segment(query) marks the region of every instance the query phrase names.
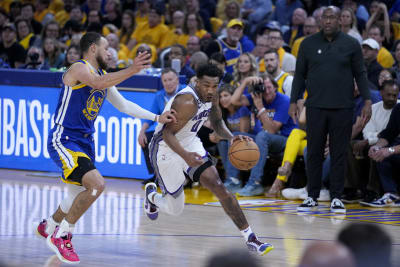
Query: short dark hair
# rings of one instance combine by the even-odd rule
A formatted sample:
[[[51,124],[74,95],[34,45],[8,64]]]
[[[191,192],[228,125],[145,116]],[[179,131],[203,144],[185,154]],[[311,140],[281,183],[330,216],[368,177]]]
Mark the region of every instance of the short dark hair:
[[[272,28],[274,29],[270,29],[269,32],[279,32],[279,33],[281,37],[282,38],[283,38],[283,34],[281,30],[276,28]]]
[[[383,81],[382,86],[381,84],[380,90],[384,90],[386,86],[397,86],[398,89],[399,87],[397,83],[394,79],[390,79],[392,80],[387,80]]]
[[[176,71],[175,69],[168,67],[164,68],[163,68],[161,72],[161,76],[167,73],[171,72],[175,73],[179,78],[179,75]]]
[[[374,25],[371,25],[368,31],[368,33],[371,29],[375,28],[379,29],[380,33],[380,36],[383,37],[384,35],[384,31],[383,27],[380,26],[376,24],[372,24]]]
[[[183,45],[177,44],[175,44],[171,46],[171,48],[176,47],[180,48],[184,57],[185,56],[187,55],[187,50]]]
[[[338,241],[348,247],[355,257],[358,266],[368,267],[383,266],[391,266],[390,261],[392,242],[390,236],[380,227],[376,225],[364,223],[353,223],[341,230],[338,236]]]
[[[213,53],[210,57],[209,60],[214,60],[218,62],[219,63],[224,64],[226,63],[226,59],[223,53],[219,52],[217,52]]]
[[[218,77],[220,80],[223,74],[221,70],[217,67],[215,65],[209,64],[202,64],[197,68],[196,73],[197,78],[201,79],[204,76],[214,77]]]
[[[272,49],[267,50],[264,54],[264,55],[272,53],[275,54],[278,59],[279,59],[279,55],[277,51],[278,50]]]
[[[94,44],[98,45],[100,40],[102,36],[99,33],[95,32],[87,32],[87,33],[83,35],[80,41],[80,49],[83,54],[87,52],[92,44]]]

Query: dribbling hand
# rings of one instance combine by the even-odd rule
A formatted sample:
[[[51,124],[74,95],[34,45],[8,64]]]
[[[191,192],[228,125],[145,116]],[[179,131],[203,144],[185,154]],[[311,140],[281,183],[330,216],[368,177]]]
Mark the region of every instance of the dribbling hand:
[[[243,140],[249,142],[254,140],[251,137],[243,135],[237,135],[235,136],[231,139],[231,145],[236,141],[240,140],[241,141]]]

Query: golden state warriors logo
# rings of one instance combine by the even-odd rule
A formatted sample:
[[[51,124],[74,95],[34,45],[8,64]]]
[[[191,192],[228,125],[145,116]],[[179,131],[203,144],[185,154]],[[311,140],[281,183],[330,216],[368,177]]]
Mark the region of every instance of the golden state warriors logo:
[[[105,93],[101,90],[93,90],[87,100],[86,104],[86,108],[82,111],[85,116],[88,120],[94,120],[97,116],[99,112],[103,102]]]

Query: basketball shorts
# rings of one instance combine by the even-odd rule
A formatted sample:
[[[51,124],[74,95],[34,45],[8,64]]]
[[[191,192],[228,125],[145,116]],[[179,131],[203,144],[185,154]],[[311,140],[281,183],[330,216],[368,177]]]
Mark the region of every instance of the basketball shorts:
[[[82,178],[85,173],[95,168],[94,164],[95,158],[94,140],[91,134],[83,134],[79,132],[71,130],[68,130],[60,125],[55,125],[53,129],[49,133],[47,146],[50,157],[62,170],[62,181],[69,184],[82,185]]]
[[[152,139],[150,146],[150,159],[163,194],[169,194],[175,197],[179,196],[183,189],[183,185],[186,178],[185,174],[188,175],[191,169],[187,164],[184,159],[167,146],[163,144],[159,144],[162,140],[161,138],[157,139],[157,137]],[[208,155],[201,142],[197,137],[193,143],[183,147],[188,151],[197,153],[205,159]]]

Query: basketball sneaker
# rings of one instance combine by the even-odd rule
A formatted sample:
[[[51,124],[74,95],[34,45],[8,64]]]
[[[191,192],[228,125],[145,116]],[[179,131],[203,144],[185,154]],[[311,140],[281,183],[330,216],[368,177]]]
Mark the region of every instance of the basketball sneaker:
[[[44,219],[43,219],[36,228],[36,231],[35,231],[37,235],[38,236],[42,238],[47,238],[48,236],[47,232],[46,231],[47,221]]]
[[[258,253],[258,255],[262,255],[261,256],[266,254],[270,251],[274,249],[273,245],[272,245],[268,243],[264,243],[258,240],[254,233],[253,233],[248,237],[248,241],[246,242],[247,246],[250,251],[253,251]]]
[[[66,236],[62,236],[58,238],[57,239],[56,235],[59,230],[59,226],[57,226],[53,234],[48,236],[47,239],[47,244],[51,250],[53,250],[56,254],[60,261],[70,264],[79,264],[80,262],[79,258],[76,252],[75,252],[71,242],[72,236],[73,235],[69,232]]]
[[[151,203],[149,199],[148,198],[149,194],[153,192],[157,192],[157,187],[155,183],[147,183],[145,187],[145,193],[144,208],[145,212],[149,219],[154,220],[156,220],[158,216],[158,213],[159,209],[155,204]]]

